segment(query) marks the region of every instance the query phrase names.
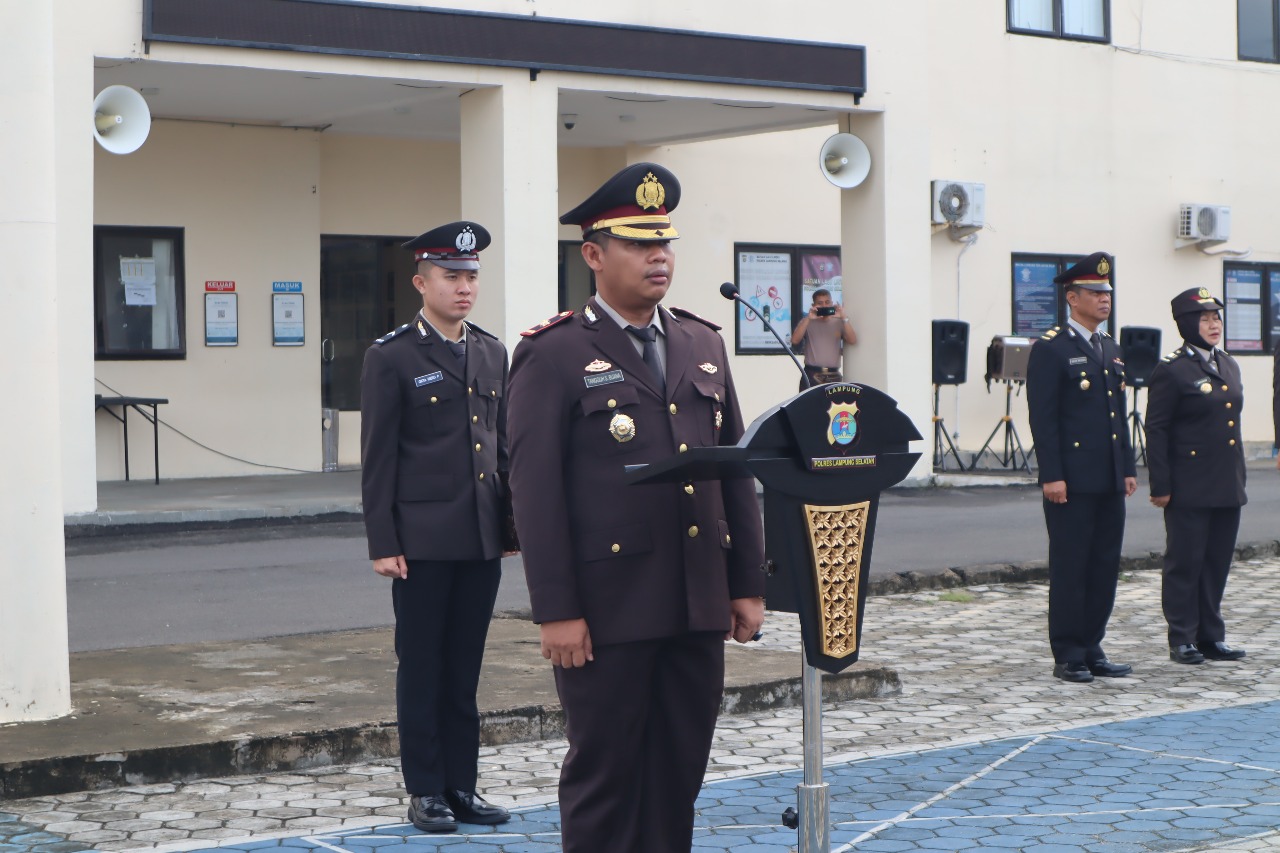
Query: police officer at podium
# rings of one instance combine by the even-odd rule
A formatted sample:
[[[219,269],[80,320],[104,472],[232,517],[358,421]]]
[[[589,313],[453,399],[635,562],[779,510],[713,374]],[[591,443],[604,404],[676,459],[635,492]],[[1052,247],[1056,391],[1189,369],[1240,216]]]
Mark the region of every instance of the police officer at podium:
[[[1158,362],[1150,378],[1146,426],[1151,503],[1163,509],[1167,537],[1162,578],[1162,605],[1167,624],[1171,660],[1195,666],[1208,660],[1239,660],[1246,651],[1226,645],[1221,605],[1237,537],[1242,507],[1246,502],[1246,470],[1240,422],[1243,396],[1239,364],[1219,346],[1223,335],[1222,304],[1205,288],[1193,288],[1174,296],[1170,306],[1184,344]]]
[[[1064,287],[1070,314],[1065,327],[1054,327],[1034,344],[1029,358],[1027,388],[1030,425],[1036,451],[1049,543],[1049,639],[1055,662],[1053,676],[1069,682],[1090,682],[1096,677],[1118,677],[1131,673],[1130,665],[1108,661],[1101,645],[1114,602],[1125,521],[1125,499],[1137,489],[1135,461],[1126,426],[1123,362],[1118,344],[1099,327],[1111,316],[1112,258],[1097,251],[1055,277],[1054,282]]]
[[[625,167],[559,221],[582,227],[582,256],[595,274],[598,291],[578,312],[566,311],[525,332],[513,355],[510,388],[510,425],[513,497],[534,621],[540,624],[542,653],[551,661],[570,741],[558,788],[565,853],[669,853],[691,849],[695,803],[706,768],[723,689],[724,641],[749,641],[763,622],[763,525],[752,479],[628,486],[623,466],[660,461],[695,447],[736,444],[744,430],[720,327],[688,311],[662,305],[674,275],[676,230],[669,216],[680,200],[680,184],[668,169],[649,162]]]
[[[369,551],[375,573],[392,579],[397,664],[396,697],[402,772],[410,799],[409,820],[422,832],[455,832],[459,822],[496,825],[509,819],[506,809],[486,802],[476,793],[479,729],[476,694],[487,633],[499,585],[501,556],[516,549],[506,496],[506,349],[496,337],[465,320],[478,298],[479,253],[490,244],[490,234],[478,223],[462,221],[440,226],[404,244],[418,262],[412,282],[422,297],[422,307],[412,321],[378,339],[365,355],[361,392],[362,495]]]

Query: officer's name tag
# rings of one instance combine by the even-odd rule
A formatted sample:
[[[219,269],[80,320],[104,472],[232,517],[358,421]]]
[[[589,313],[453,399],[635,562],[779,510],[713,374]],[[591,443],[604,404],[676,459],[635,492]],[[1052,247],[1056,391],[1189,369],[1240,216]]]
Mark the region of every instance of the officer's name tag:
[[[414,378],[415,387],[422,387],[437,382],[442,381],[443,375],[441,371],[437,371],[429,374]]]
[[[606,373],[590,376],[583,377],[585,385],[589,388],[625,381],[621,370],[614,370]]]
[[[1088,357],[1082,356],[1078,357],[1073,357],[1069,359],[1069,364],[1074,365],[1087,363],[1089,361]]]

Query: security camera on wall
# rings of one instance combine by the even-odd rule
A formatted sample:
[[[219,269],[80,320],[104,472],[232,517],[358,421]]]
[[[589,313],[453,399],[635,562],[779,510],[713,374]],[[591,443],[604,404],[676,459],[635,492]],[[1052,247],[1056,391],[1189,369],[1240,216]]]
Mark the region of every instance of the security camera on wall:
[[[571,130],[576,126],[578,118],[578,114],[566,113],[561,115],[562,125],[567,130]]]

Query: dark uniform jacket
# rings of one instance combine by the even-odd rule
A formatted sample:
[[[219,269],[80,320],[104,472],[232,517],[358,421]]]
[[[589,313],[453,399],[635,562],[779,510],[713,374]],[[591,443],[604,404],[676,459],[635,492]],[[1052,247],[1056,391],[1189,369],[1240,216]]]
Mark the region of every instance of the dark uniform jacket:
[[[1027,390],[1030,425],[1039,467],[1039,483],[1066,481],[1069,494],[1123,492],[1124,478],[1137,476],[1126,423],[1123,363],[1118,345],[1108,335],[1102,334],[1103,359],[1099,359],[1090,342],[1068,326],[1051,329],[1033,345],[1028,363]]]
[[[1158,362],[1150,378],[1146,425],[1151,494],[1156,497],[1171,496],[1170,507],[1237,507],[1246,504],[1245,485],[1246,475],[1241,428],[1242,389],[1240,369],[1234,358],[1219,350],[1216,356],[1218,368],[1216,374],[1194,348],[1186,344]]]
[[[508,456],[505,436],[507,360],[504,345],[494,336],[467,322],[467,358],[460,363],[443,340],[420,316],[380,339],[366,352],[362,376],[361,430],[363,506],[371,559],[401,555],[414,560],[488,560],[500,557],[503,547],[504,496]]]
[[[598,306],[591,302],[579,316],[566,313],[525,336],[513,355],[510,391],[511,487],[535,623],[585,618],[594,645],[674,636],[689,631],[728,631],[731,599],[764,595],[762,523],[753,481],[748,479],[633,486],[624,483],[624,465],[657,462],[690,447],[736,444],[744,428],[723,342],[712,325],[686,312],[661,310],[666,337],[666,395],[660,391],[626,332]]]

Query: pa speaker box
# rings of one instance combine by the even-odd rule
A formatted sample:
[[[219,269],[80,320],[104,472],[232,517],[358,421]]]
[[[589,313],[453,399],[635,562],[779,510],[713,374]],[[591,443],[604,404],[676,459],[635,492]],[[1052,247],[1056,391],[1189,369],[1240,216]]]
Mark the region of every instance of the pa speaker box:
[[[957,320],[933,320],[932,325],[932,363],[933,385],[962,385],[967,379],[967,364],[969,323]]]
[[[1125,363],[1125,374],[1129,385],[1140,388],[1147,386],[1151,375],[1161,356],[1161,329],[1153,327],[1124,326],[1120,333],[1120,343]]]

